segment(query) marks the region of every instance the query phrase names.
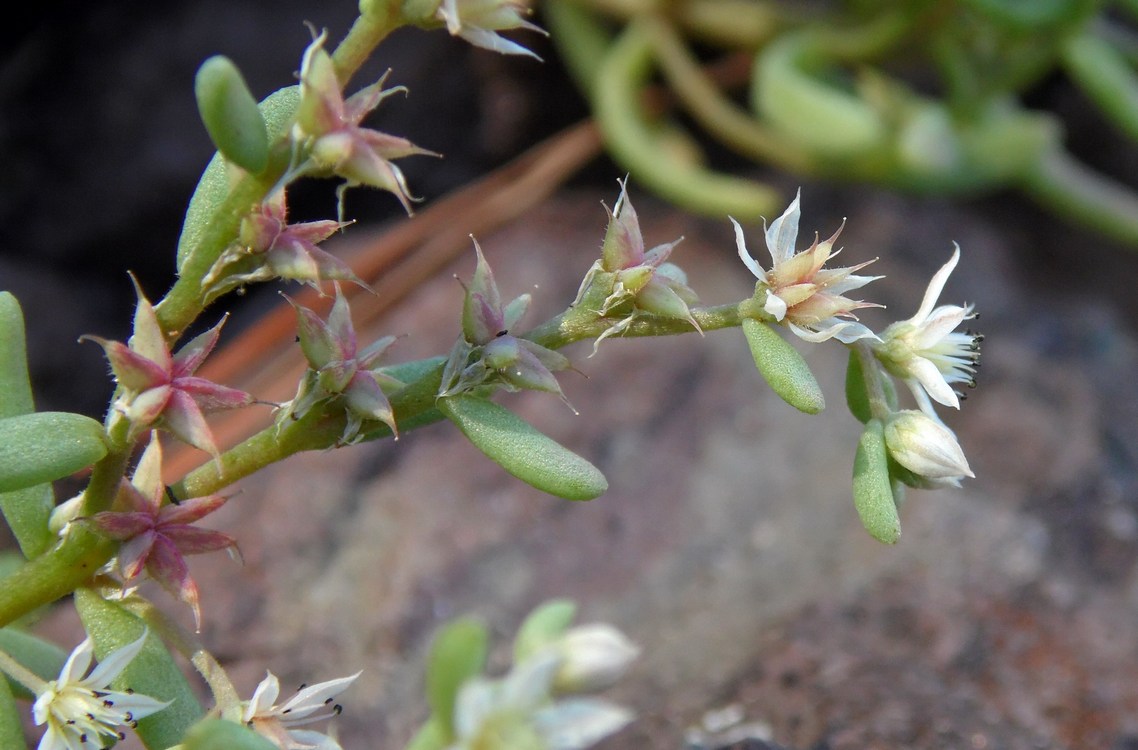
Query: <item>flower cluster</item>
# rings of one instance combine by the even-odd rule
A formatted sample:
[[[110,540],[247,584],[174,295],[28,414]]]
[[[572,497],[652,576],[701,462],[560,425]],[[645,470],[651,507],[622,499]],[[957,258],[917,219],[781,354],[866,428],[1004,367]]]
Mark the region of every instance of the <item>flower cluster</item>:
[[[610,212],[601,258],[595,262],[584,278],[574,304],[581,304],[591,292],[599,291],[603,298],[595,312],[601,316],[617,315],[620,319],[607,328],[595,341],[594,350],[604,338],[622,334],[636,318],[646,315],[685,320],[702,333],[689,308],[698,301],[695,292],[688,286],[686,275],[680,267],[667,261],[673,249],[683,238],[646,250],[637,215],[627,195],[626,181],[621,181],[621,192],[614,209]]]
[[[92,340],[103,347],[122,392],[114,403],[114,409],[131,422],[131,435],[140,435],[152,426],[164,428],[183,441],[217,457],[219,452],[211,431],[205,421],[204,412],[247,406],[255,400],[246,392],[216,384],[194,374],[217,343],[224,320],[186,344],[176,355],[172,354],[153,307],[136,284],[137,302],[132,336],[127,344],[90,335],[83,336],[80,340]]]
[[[395,336],[387,336],[360,350],[347,301],[337,283],[332,307],[326,320],[322,320],[316,313],[289,300],[297,312],[299,344],[310,367],[301,382],[296,397],[282,410],[281,419],[300,419],[318,404],[339,399],[342,404],[348,421],[339,441],[348,445],[357,439],[364,424],[368,420],[382,422],[398,435],[392,408],[383,388],[396,389],[404,385],[401,381],[383,372],[377,364],[395,340]]]
[[[528,308],[532,297],[525,293],[504,305],[496,281],[478,243],[474,241],[477,260],[475,272],[465,292],[462,320],[462,335],[452,349],[444,369],[439,393],[440,397],[453,396],[487,386],[495,386],[510,391],[529,389],[553,393],[566,400],[554,372],[570,368],[570,362],[564,355],[511,333],[512,329]]]
[[[317,246],[348,223],[328,220],[288,224],[285,191],[280,189],[242,220],[238,240],[223,253],[203,280],[202,285],[207,300],[212,300],[235,288],[276,278],[303,282],[315,287],[319,280],[344,280],[366,286],[345,263]]]
[[[192,524],[223,506],[228,499],[218,494],[188,499],[175,504],[163,504],[166,496],[161,476],[162,451],[157,435],[153,434],[139,461],[131,482],[122,481],[113,509],[80,520],[102,535],[121,543],[117,556],[117,566],[123,578],[124,588],[137,582],[144,571],[173,595],[192,608],[196,629],[200,631],[201,619],[198,588],[190,576],[183,556],[227,549],[234,555],[238,549],[236,539],[225,533],[197,527]]]
[[[360,122],[388,96],[405,91],[403,87],[383,88],[386,76],[345,100],[331,57],[322,47],[326,36],[322,33],[307,49],[303,57],[300,78],[301,98],[292,135],[294,142],[306,157],[306,163],[316,172],[335,174],[348,180],[339,190],[341,197],[344,189],[360,185],[367,185],[393,193],[400,201],[407,212],[411,213],[411,198],[403,173],[391,160],[413,155],[438,155],[413,144],[406,139],[361,127]]]
[[[935,305],[961,254],[957,246],[950,260],[934,276],[914,317],[892,324],[878,335],[856,319],[853,310],[881,305],[849,299],[845,294],[881,277],[855,275],[872,260],[850,267],[829,269],[824,266],[836,253],[833,246],[841,229],[825,242],[816,238],[809,248],[795,252],[800,216],[800,194],[796,196],[786,211],[766,228],[765,239],[773,261],[770,269],[763,269],[747,250],[741,226],[734,221],[738,254],[757,279],[755,299],[763,311],[806,341],[817,342],[833,338],[847,344],[868,347],[876,364],[861,376],[881,386],[891,376],[901,379],[911,391],[920,410],[900,410],[878,398],[878,412],[871,416],[882,421],[891,462],[890,475],[910,486],[930,488],[959,485],[961,479],[974,476],[955,437],[934,412],[933,402],[959,409],[962,396],[953,390],[954,384],[975,385],[982,335],[954,330],[964,321],[976,317],[972,306]]]
[[[504,54],[525,55],[540,61],[540,57],[528,49],[501,36],[496,32],[520,28],[544,34],[544,30],[524,18],[530,11],[523,3],[512,0],[442,0],[436,12],[436,18],[445,24],[448,31],[452,36],[457,36],[476,46]]]
[[[800,338],[814,343],[834,338],[848,344],[863,338],[874,338],[873,332],[857,321],[852,311],[859,308],[880,306],[872,303],[850,300],[845,294],[881,277],[859,276],[853,273],[874,261],[867,261],[852,267],[827,269],[823,266],[835,255],[834,244],[841,231],[841,226],[828,240],[820,241],[817,235],[810,247],[800,252],[795,252],[800,216],[800,191],[784,213],[765,228],[766,244],[772,259],[772,267],[767,271],[750,254],[746,247],[742,227],[733,219],[738,254],[749,270],[757,277],[756,296],[764,295],[763,309],[778,322],[783,322]]]

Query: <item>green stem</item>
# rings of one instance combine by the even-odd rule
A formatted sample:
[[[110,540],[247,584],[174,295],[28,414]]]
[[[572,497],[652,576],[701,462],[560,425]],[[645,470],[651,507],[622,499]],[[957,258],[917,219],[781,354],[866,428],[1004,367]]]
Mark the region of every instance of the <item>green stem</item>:
[[[704,74],[694,56],[672,26],[660,18],[646,18],[643,22],[662,72],[690,116],[712,135],[737,152],[752,159],[771,162],[785,169],[802,173],[816,173],[818,168],[809,152],[790,142],[756,120],[747,111],[730,100]]]
[[[640,94],[653,67],[651,38],[643,18],[630,24],[609,51],[601,65],[595,88],[594,109],[597,122],[613,157],[631,172],[632,178],[647,186],[662,197],[687,209],[716,217],[729,214],[750,222],[773,212],[782,203],[778,193],[765,184],[714,172],[667,154],[658,133],[644,117]]]
[[[288,144],[290,128],[285,128],[284,133],[272,147],[270,164],[260,175],[245,174],[231,189],[225,199],[216,209],[196,245],[188,254],[180,270],[178,279],[166,296],[156,307],[159,322],[172,344],[192,324],[204,309],[206,302],[201,283],[216,261],[239,233],[241,221],[275,188],[288,169],[291,151]],[[370,11],[358,17],[346,37],[332,53],[333,64],[342,85],[346,84],[377,46],[403,20],[388,6],[376,1]]]
[[[1021,187],[1037,201],[1050,209],[1114,238],[1132,247],[1138,246],[1138,197],[1133,190],[1098,173],[1076,160],[1063,150],[1056,149],[1044,154],[1023,176]]]
[[[392,0],[367,0],[360,3],[361,14],[357,17],[347,35],[339,44],[331,56],[336,73],[341,86],[345,86],[386,36],[404,23]]]
[[[70,593],[89,579],[110,560],[118,548],[117,544],[76,524],[71,527],[66,540],[57,547],[26,563],[0,582],[0,628],[22,616]]]
[[[1138,79],[1127,60],[1108,42],[1092,33],[1088,32],[1067,40],[1062,47],[1062,58],[1065,70],[1079,87],[1123,134],[1132,139],[1138,139]]]
[[[26,689],[34,695],[41,693],[46,687],[47,683],[37,675],[26,668],[5,651],[0,650],[0,671]]]
[[[872,417],[884,422],[892,411],[884,388],[883,377],[886,377],[870,346],[862,340],[849,345],[857,355],[861,366],[862,374],[866,387],[869,406]]]

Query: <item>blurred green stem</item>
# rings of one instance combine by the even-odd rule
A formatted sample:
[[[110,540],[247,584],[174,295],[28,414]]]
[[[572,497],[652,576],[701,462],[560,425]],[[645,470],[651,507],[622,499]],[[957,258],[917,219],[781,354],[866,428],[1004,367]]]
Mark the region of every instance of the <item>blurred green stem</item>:
[[[1086,166],[1061,149],[1054,149],[1042,156],[1023,176],[1021,186],[1029,195],[1050,209],[1080,223],[1093,228],[1124,243],[1132,249],[1138,247],[1138,197],[1132,189],[1108,178]]]

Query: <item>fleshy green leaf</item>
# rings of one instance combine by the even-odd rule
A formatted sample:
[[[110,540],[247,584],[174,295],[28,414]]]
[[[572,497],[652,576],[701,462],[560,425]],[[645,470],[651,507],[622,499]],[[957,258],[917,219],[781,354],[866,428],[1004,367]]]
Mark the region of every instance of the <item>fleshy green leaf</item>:
[[[140,694],[173,703],[160,711],[140,720],[136,731],[149,750],[161,750],[178,744],[192,725],[202,718],[203,712],[189,684],[168,650],[151,629],[142,650],[113,683],[115,688],[122,689],[130,688]],[[138,639],[145,628],[143,621],[116,603],[104,600],[93,590],[82,588],[75,591],[74,602],[86,631],[94,641],[96,655],[100,658]]]
[[[0,747],[13,750],[19,750],[26,747],[19,709],[12,693],[6,680],[0,680]]]
[[[460,395],[438,399],[437,406],[464,434],[478,449],[517,478],[543,491],[569,500],[591,500],[608,489],[607,481],[599,470],[589,462],[537,430],[507,409],[487,400],[471,396]]]
[[[0,420],[0,493],[29,488],[58,479],[91,465],[103,457],[107,451],[105,431],[100,423],[83,415],[65,412],[39,412]]]
[[[23,415],[34,411],[33,396],[27,366],[25,326],[21,308],[15,296],[8,292],[0,292],[0,418]]]
[[[207,719],[193,726],[187,734],[181,746],[182,750],[277,750],[277,746],[253,730],[241,724],[231,721],[216,719]]]
[[[256,175],[265,169],[268,161],[269,143],[266,125],[255,100],[238,68],[229,58],[219,55],[208,58],[198,69],[195,80],[195,92],[200,116],[214,144],[222,155],[231,162]]]
[[[215,155],[204,171],[190,201],[178,243],[177,258],[177,267],[180,272],[188,255],[196,246],[209,224],[217,207],[226,199],[230,184],[225,160],[219,155]],[[299,86],[294,85],[276,91],[260,103],[259,109],[265,123],[270,142],[282,136],[288,130],[300,99]]]
[[[820,387],[802,356],[770,326],[753,319],[744,319],[742,327],[758,370],[774,391],[790,405],[808,414],[817,414],[825,408],[825,401]]]
[[[489,634],[485,625],[472,617],[463,617],[447,624],[436,634],[428,656],[426,676],[426,696],[439,730],[444,734],[448,741],[454,736],[454,711],[458,693],[462,685],[469,679],[480,674],[485,664],[488,648]]]
[[[576,613],[576,604],[570,600],[558,599],[545,602],[530,613],[520,627],[515,638],[514,647],[514,663],[520,663],[537,651],[555,641],[569,628]]]
[[[66,653],[56,645],[16,628],[7,627],[0,630],[0,649],[9,654],[23,666],[42,679],[48,681],[56,679],[67,657]],[[22,699],[29,700],[34,696],[24,687],[9,680],[8,685],[14,694]]]
[[[435,717],[431,717],[419,730],[408,744],[404,750],[442,750],[448,746],[449,740],[444,731]]]
[[[872,417],[867,386],[861,362],[855,350],[851,348],[849,358],[846,375],[845,386],[846,400],[851,413],[862,423],[868,422]],[[883,374],[880,380],[884,392],[886,404],[892,410],[896,410],[898,405],[896,389],[892,379]]]
[[[853,491],[855,507],[866,530],[877,540],[887,544],[897,543],[901,533],[900,522],[892,487],[883,427],[879,420],[869,420],[859,440],[853,471]]]
[[[847,403],[851,413],[863,424],[868,422],[873,416],[870,408],[867,389],[859,356],[854,348],[850,348],[845,381],[845,391]]]
[[[0,418],[24,415],[34,412],[33,394],[27,366],[24,319],[18,301],[9,292],[0,292]],[[30,559],[45,551],[52,544],[53,537],[48,528],[48,520],[55,502],[50,484],[0,493],[0,508],[25,557]]]

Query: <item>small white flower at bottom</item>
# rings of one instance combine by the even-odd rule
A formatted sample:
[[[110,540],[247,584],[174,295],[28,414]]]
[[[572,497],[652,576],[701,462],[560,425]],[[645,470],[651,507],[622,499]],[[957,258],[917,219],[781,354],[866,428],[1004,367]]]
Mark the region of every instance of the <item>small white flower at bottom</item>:
[[[110,654],[88,673],[93,660],[93,645],[88,637],[70,654],[57,679],[46,683],[33,704],[33,717],[36,725],[47,725],[47,729],[36,750],[97,750],[125,737],[119,726],[137,726],[137,721],[166,707],[169,703],[129,691],[121,692],[108,689],[110,682],[119,675],[141,650],[147,636],[145,631],[140,638]]]
[[[245,705],[242,720],[253,729],[283,750],[342,750],[338,742],[328,735],[315,731],[295,728],[331,718],[340,714],[343,708],[334,702],[336,697],[350,686],[361,673],[304,687],[292,698],[282,705],[275,705],[280,691],[279,679],[270,672],[266,672],[266,677],[257,687],[252,698]]]
[[[563,657],[552,650],[536,654],[519,664],[501,680],[474,678],[467,682],[459,692],[455,713],[456,741],[446,750],[583,750],[624,727],[634,718],[631,712],[607,701],[591,698],[572,698],[555,701],[551,699],[551,690]]]

